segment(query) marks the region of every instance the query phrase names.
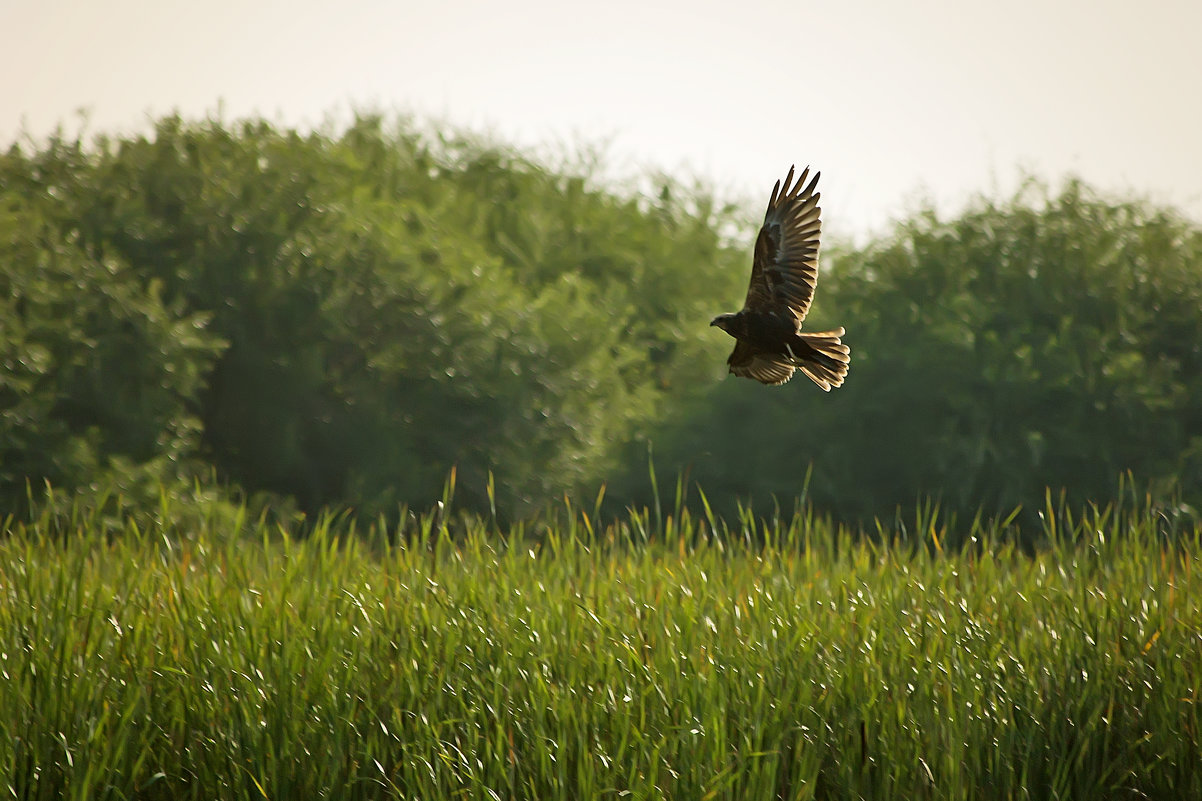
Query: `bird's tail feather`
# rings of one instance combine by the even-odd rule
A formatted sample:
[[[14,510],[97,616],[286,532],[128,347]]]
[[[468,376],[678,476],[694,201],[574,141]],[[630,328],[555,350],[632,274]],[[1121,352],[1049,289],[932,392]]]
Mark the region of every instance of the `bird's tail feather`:
[[[795,348],[795,366],[825,391],[842,385],[849,369],[850,348],[842,343],[840,338],[846,331],[842,327],[828,331],[797,334],[797,338],[803,342],[806,347]]]

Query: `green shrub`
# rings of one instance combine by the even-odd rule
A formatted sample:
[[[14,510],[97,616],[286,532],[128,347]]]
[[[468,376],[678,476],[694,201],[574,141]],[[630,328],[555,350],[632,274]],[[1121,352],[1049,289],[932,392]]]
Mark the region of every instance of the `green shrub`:
[[[137,468],[151,473],[154,484],[188,470],[199,440],[198,399],[205,379],[224,343],[207,328],[208,316],[164,297],[161,281],[134,269],[120,255],[92,252],[82,245],[80,228],[55,220],[54,184],[38,179],[39,164],[25,162],[37,189],[0,179],[0,308],[0,503],[8,510],[23,508],[29,483],[36,492],[44,481],[71,488]],[[70,149],[59,144],[46,160],[71,157]],[[19,159],[10,154],[3,167],[7,174]]]
[[[340,131],[282,131],[261,120],[190,122],[168,116],[149,135],[12,148],[0,161],[0,350],[1,495],[23,499],[26,481],[63,488],[106,485],[133,464],[149,479],[214,472],[219,483],[293,499],[305,510],[348,506],[368,516],[435,502],[450,470],[457,469],[463,505],[520,517],[564,492],[594,492],[607,481],[610,510],[652,503],[645,467],[651,452],[662,475],[680,471],[705,486],[712,506],[730,516],[742,500],[764,510],[802,495],[852,521],[891,516],[928,496],[961,516],[1037,507],[1048,486],[1080,499],[1109,497],[1119,475],[1131,471],[1161,496],[1178,488],[1195,505],[1202,478],[1202,235],[1197,226],[1141,201],[1113,202],[1072,181],[1056,195],[1033,185],[1005,204],[982,201],[954,218],[923,211],[860,249],[827,244],[811,326],[845,325],[854,356],[848,384],[826,396],[801,383],[774,390],[724,376],[729,340],[706,325],[714,313],[736,307],[745,291],[754,216],[717,204],[704,188],[648,175],[637,192],[603,184],[595,155],[544,163],[485,139],[362,116]]]
[[[93,148],[55,141],[27,158],[14,149],[4,166],[4,185],[19,186],[43,213],[51,246],[84,263],[113,265],[185,325],[203,320],[226,347],[188,368],[188,427],[188,446],[215,466],[221,480],[296,498],[307,509],[346,504],[368,514],[434,502],[450,469],[459,469],[462,501],[483,508],[489,471],[501,477],[495,499],[511,514],[618,470],[620,448],[710,370],[692,318],[704,314],[707,276],[720,285],[727,253],[714,230],[725,210],[666,182],[656,206],[596,188],[585,164],[553,170],[487,141],[430,136],[363,117],[341,133],[279,131],[261,120],[230,125],[165,118],[151,136],[98,140]],[[130,413],[97,421],[97,437],[126,438],[147,427],[150,419],[123,398],[161,395],[153,364],[104,370],[107,394],[87,408],[106,402]],[[57,298],[92,290],[67,276],[51,277]],[[42,472],[67,488],[86,479],[84,470]],[[61,422],[61,409],[34,397],[27,402],[49,421]],[[23,205],[12,225],[29,227]],[[99,325],[120,326],[121,311]],[[43,477],[32,466],[12,473]]]

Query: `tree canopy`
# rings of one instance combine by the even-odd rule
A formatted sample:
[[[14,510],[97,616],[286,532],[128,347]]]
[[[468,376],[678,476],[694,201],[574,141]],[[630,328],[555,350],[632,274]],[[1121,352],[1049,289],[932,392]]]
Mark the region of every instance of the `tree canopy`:
[[[863,247],[826,247],[811,327],[844,324],[854,360],[845,386],[828,396],[800,384],[774,390],[724,377],[728,339],[707,323],[743,297],[755,213],[716,202],[709,189],[650,175],[639,192],[612,186],[588,157],[549,163],[487,139],[364,115],[343,130],[302,133],[255,120],[233,123],[163,118],[149,135],[15,144],[0,158],[0,497],[12,509],[43,481],[71,490],[110,481],[189,481],[214,474],[222,485],[291,498],[305,510],[335,505],[373,514],[434,502],[450,469],[458,469],[461,504],[519,514],[554,497],[608,483],[615,503],[647,502],[646,459],[650,445],[660,472],[683,470],[723,509],[741,500],[790,502],[808,485],[809,499],[837,514],[865,519],[932,495],[958,511],[1033,502],[1050,485],[1088,498],[1108,495],[1122,471],[1197,495],[1202,482],[1202,237],[1198,225],[1146,202],[1105,199],[1077,181],[1056,192],[1033,184],[1006,202],[983,200],[950,220],[925,209]]]
[[[809,497],[850,517],[882,515],[930,497],[959,512],[1004,511],[1020,503],[1037,509],[1047,489],[1069,491],[1079,501],[1109,497],[1125,471],[1167,493],[1171,486],[1198,494],[1202,477],[1202,230],[1173,213],[1138,201],[1116,202],[1100,197],[1076,180],[1055,193],[1033,182],[1006,203],[983,200],[952,220],[925,209],[864,248],[842,248],[825,256],[821,310],[845,323],[854,358],[846,387],[829,397],[753,396],[726,385],[712,387],[701,413],[677,422],[674,452],[694,460],[692,475],[706,488],[724,476],[740,476],[739,493],[795,497],[807,466],[813,466]],[[682,444],[700,441],[705,431],[723,431],[693,457]]]

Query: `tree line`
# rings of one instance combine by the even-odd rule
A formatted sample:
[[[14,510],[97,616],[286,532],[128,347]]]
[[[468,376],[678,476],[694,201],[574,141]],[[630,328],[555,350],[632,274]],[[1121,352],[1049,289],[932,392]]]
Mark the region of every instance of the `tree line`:
[[[706,324],[743,298],[757,211],[718,202],[708,187],[650,174],[636,187],[617,187],[601,177],[601,161],[586,154],[551,163],[473,134],[433,132],[412,121],[362,116],[341,130],[291,131],[263,121],[189,121],[173,116],[159,120],[150,134],[13,144],[0,158],[0,504],[18,514],[46,484],[68,493],[118,492],[151,505],[162,492],[268,497],[310,511],[332,506],[374,516],[434,503],[454,468],[459,505],[518,517],[564,494],[593,497],[602,485],[614,505],[651,503],[650,462],[661,478],[679,475],[722,512],[806,500],[840,517],[864,521],[931,498],[957,513],[1037,506],[1048,486],[1084,500],[1110,496],[1126,470],[1153,488],[1196,503],[1202,476],[1202,228],[1168,208],[1102,196],[1075,180],[1055,192],[1033,182],[1007,201],[981,199],[952,219],[922,209],[865,245],[826,248],[812,325],[845,324],[854,359],[846,386],[827,395],[797,381],[774,390],[724,376],[729,341]]]

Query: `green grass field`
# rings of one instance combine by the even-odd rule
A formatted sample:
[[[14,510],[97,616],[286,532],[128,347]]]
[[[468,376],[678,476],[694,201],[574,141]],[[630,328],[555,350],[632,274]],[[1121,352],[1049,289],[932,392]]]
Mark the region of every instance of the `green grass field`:
[[[420,519],[400,546],[342,521],[319,523],[306,539],[288,537],[277,525],[200,521],[185,526],[126,523],[123,531],[100,533],[97,519],[9,524],[0,544],[0,785],[11,798],[436,799],[1202,799],[1202,543],[1197,526],[1175,527],[1145,504],[1076,514],[1049,507],[1034,556],[1007,544],[1009,528],[978,522],[960,534],[977,540],[953,551],[944,544],[957,533],[923,519],[858,540],[807,514],[777,524],[720,526],[686,512],[635,514],[598,531],[589,514],[564,508],[557,524],[500,532],[485,521]]]

